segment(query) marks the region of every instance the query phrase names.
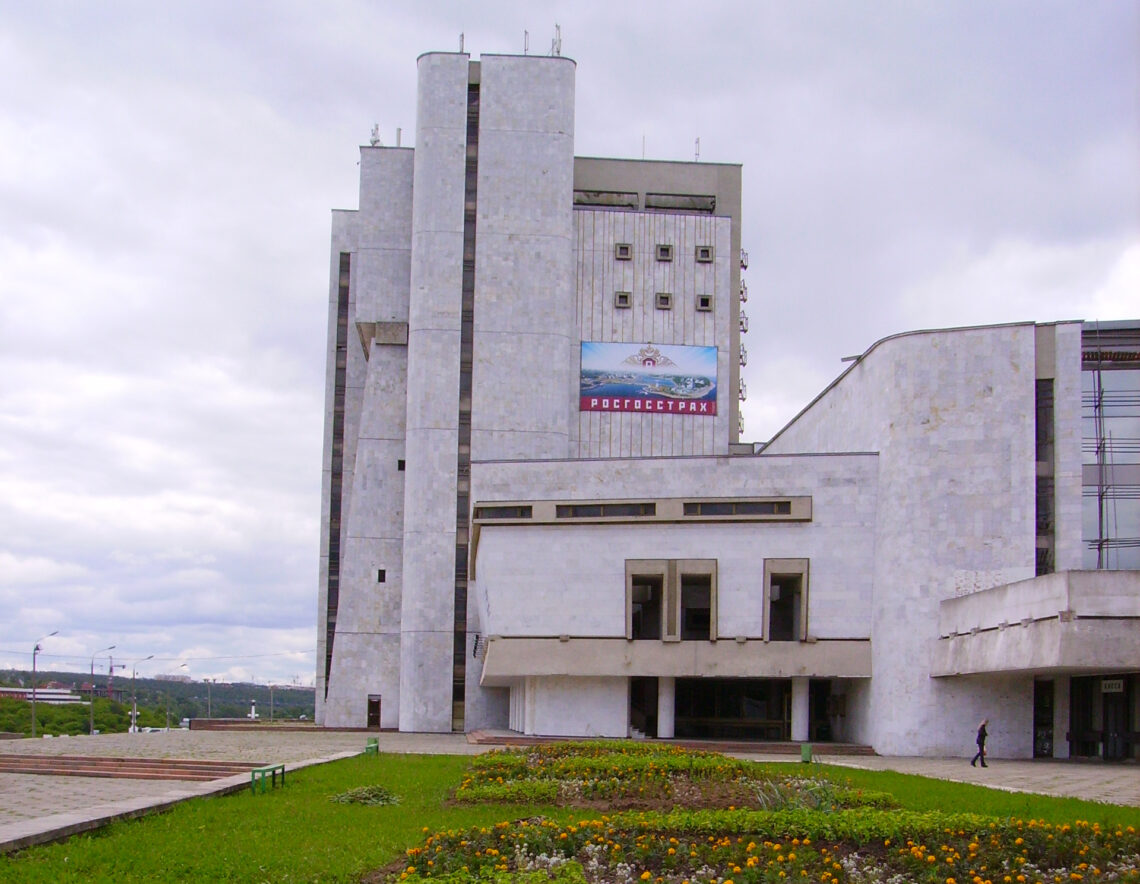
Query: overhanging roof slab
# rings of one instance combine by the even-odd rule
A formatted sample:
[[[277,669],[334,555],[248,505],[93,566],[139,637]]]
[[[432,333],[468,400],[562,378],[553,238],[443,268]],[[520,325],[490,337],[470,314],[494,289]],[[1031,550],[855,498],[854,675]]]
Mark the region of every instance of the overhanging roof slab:
[[[504,686],[528,676],[622,677],[627,676],[752,678],[809,677],[868,678],[871,674],[871,644],[869,640],[823,640],[812,642],[766,642],[759,639],[669,642],[618,638],[534,638],[493,636],[488,639],[481,680],[482,686]]]

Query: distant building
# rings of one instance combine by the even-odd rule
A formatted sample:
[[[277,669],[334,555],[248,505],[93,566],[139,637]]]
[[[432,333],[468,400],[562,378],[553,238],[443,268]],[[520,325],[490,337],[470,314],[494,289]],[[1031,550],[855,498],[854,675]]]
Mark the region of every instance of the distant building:
[[[853,741],[887,754],[969,754],[977,722],[989,716],[994,755],[1140,757],[1140,323],[1030,323],[900,334],[875,344],[766,445],[739,444],[740,366],[745,362],[739,166],[573,157],[574,63],[566,58],[430,53],[420,57],[416,148],[362,147],[359,209],[334,213],[329,317],[316,710],[318,723],[436,731],[506,728],[529,734]]]
[[[37,687],[35,691],[35,699],[37,703],[43,703],[51,705],[59,705],[75,703],[84,703],[88,701],[67,687]],[[28,701],[32,700],[32,691],[30,687],[24,688],[0,687],[0,697]]]

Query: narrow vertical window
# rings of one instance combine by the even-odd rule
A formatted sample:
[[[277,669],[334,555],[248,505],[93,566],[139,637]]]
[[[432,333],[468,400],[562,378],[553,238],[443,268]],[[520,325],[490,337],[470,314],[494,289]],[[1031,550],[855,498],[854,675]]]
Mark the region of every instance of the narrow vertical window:
[[[339,601],[340,547],[343,487],[343,466],[348,326],[351,267],[351,254],[343,251],[339,256],[333,390],[333,411],[330,470],[330,484],[328,532],[328,560],[326,594],[325,673],[325,697],[327,698]]]
[[[764,568],[765,641],[804,641],[807,637],[808,589],[808,559],[766,559]]]

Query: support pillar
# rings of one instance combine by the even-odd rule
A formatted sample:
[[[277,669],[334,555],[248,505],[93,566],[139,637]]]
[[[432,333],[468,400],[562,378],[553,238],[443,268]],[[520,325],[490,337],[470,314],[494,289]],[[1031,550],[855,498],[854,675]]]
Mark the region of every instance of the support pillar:
[[[672,739],[675,734],[675,677],[659,677],[658,682],[657,738],[662,739]]]
[[[1054,691],[1053,708],[1053,758],[1069,758],[1070,752],[1070,746],[1066,736],[1070,729],[1070,677],[1058,675],[1053,678]]]
[[[793,677],[792,682],[791,732],[791,740],[799,742],[803,742],[809,740],[809,679],[805,677]]]

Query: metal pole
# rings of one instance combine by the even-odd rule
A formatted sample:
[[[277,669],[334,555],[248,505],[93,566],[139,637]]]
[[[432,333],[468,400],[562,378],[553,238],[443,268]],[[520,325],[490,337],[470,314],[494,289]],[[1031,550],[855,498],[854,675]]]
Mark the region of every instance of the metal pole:
[[[131,727],[130,732],[137,732],[137,708],[136,685],[137,663],[153,659],[153,654],[139,660],[133,661],[130,665],[132,669],[132,706]]]
[[[36,735],[36,656],[40,650],[40,646],[38,642],[34,645],[33,652],[32,688],[31,693],[31,735],[34,739]]]
[[[39,642],[47,638],[58,634],[58,629],[41,638],[36,640],[33,650],[33,660],[31,700],[31,735],[34,739],[36,735],[36,662],[37,654],[42,650]]]
[[[94,660],[97,655],[106,651],[113,650],[116,646],[113,645],[95,652],[91,658],[91,667],[90,671],[91,679],[91,686],[89,708],[90,706],[90,722],[89,733],[94,736],[94,702],[95,694],[94,671]]]

